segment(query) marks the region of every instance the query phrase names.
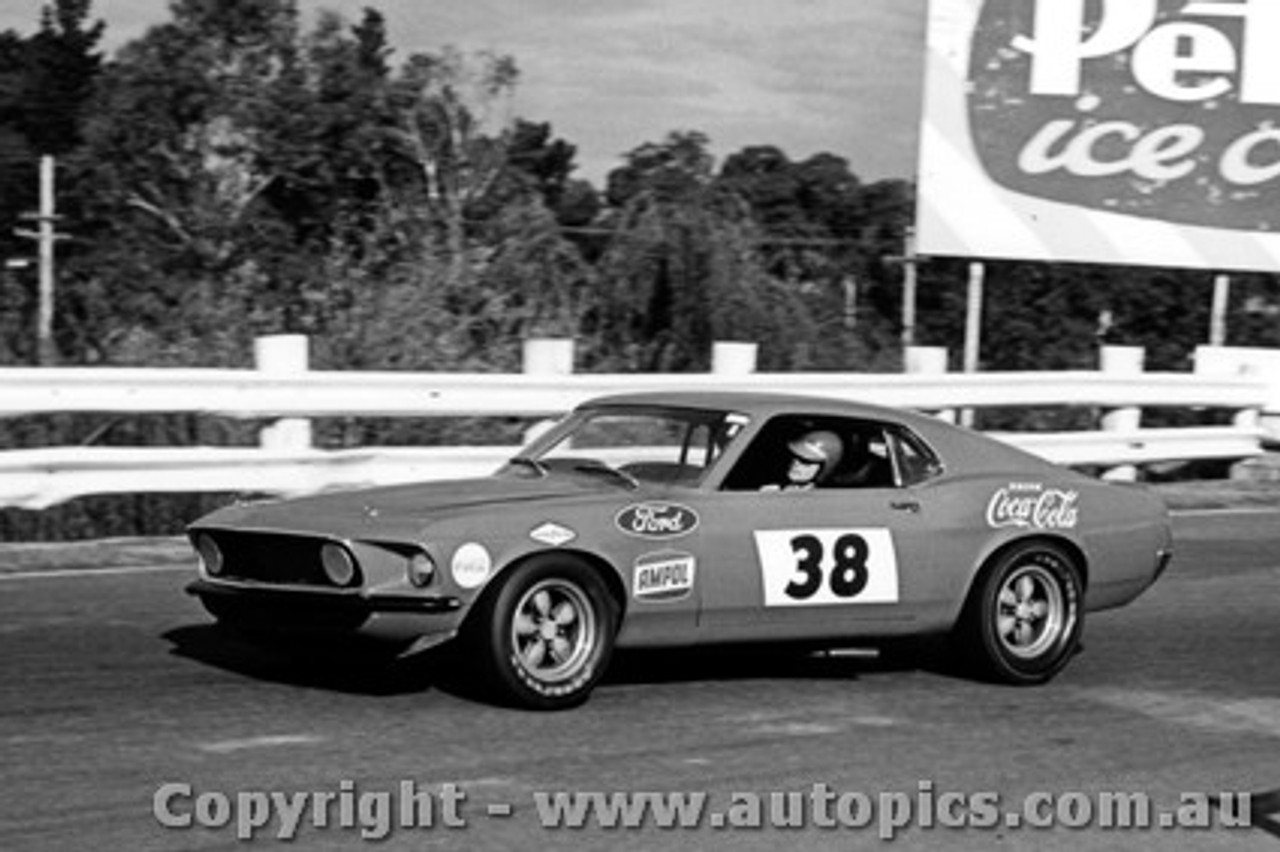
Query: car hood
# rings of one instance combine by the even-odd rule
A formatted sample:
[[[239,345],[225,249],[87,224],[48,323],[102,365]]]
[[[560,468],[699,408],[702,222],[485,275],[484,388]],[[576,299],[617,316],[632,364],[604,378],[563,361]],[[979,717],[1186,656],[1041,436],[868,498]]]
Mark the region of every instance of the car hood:
[[[428,523],[463,511],[485,509],[532,501],[565,500],[609,493],[622,494],[623,490],[615,485],[577,476],[521,477],[496,476],[488,478],[440,481],[345,491],[307,497],[228,506],[199,519],[192,527],[220,526],[247,529],[321,534],[344,537],[371,535],[417,538]]]

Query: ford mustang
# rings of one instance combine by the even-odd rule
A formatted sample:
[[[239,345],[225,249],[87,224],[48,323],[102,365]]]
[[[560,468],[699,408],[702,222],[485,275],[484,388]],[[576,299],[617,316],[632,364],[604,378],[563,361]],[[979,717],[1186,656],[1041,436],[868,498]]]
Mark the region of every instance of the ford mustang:
[[[584,701],[607,668],[613,649],[755,642],[834,646],[935,636],[965,669],[986,680],[1015,684],[1043,684],[1068,664],[1081,640],[1086,613],[1126,605],[1156,580],[1171,559],[1170,523],[1163,502],[1139,486],[1104,483],[925,414],[844,401],[777,394],[671,392],[607,396],[579,406],[489,477],[375,488],[224,507],[191,524],[188,535],[199,558],[199,577],[188,588],[217,620],[261,642],[332,641],[377,645],[402,655],[456,642],[506,701],[535,709],[567,708]]]

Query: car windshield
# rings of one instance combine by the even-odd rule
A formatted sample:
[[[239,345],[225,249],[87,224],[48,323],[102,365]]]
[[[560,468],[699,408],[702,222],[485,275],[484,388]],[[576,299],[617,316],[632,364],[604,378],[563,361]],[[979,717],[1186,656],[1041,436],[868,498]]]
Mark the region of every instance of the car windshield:
[[[578,410],[530,445],[508,467],[537,473],[566,472],[612,480],[625,487],[643,482],[696,486],[749,420],[743,415],[724,411],[643,406],[603,406]]]

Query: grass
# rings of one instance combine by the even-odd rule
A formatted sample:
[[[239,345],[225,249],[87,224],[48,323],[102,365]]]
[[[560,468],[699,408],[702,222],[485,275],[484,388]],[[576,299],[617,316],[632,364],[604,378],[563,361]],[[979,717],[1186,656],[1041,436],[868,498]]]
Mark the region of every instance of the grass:
[[[178,564],[196,565],[195,555],[183,536],[149,538],[122,538],[68,542],[0,543],[0,573],[56,571]]]

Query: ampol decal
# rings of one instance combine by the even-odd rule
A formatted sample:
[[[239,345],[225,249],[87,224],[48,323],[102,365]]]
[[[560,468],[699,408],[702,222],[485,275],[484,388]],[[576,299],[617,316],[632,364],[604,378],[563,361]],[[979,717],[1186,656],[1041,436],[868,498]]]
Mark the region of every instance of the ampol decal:
[[[666,552],[646,555],[639,558],[634,565],[633,584],[633,594],[636,599],[648,601],[671,601],[686,598],[694,586],[696,567],[696,558],[689,554],[672,552]]]

